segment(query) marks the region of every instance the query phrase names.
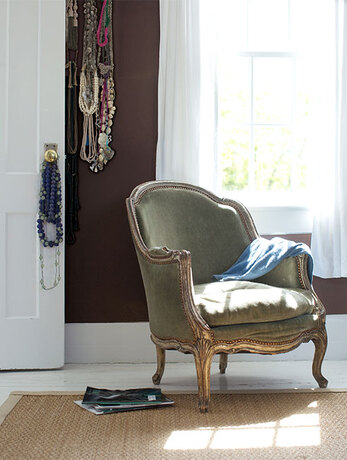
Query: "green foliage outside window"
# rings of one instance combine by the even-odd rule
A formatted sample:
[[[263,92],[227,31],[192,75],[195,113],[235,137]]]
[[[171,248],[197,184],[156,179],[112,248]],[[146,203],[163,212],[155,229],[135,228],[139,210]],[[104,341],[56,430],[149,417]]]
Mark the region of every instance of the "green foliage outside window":
[[[305,148],[307,143],[307,136],[305,130],[305,122],[308,116],[309,104],[307,96],[302,94],[298,94],[298,107],[296,125],[301,125],[301,132],[292,132],[291,125],[266,126],[266,116],[258,111],[257,116],[265,119],[265,123],[260,126],[253,126],[253,157],[251,153],[251,125],[242,123],[238,114],[233,112],[233,106],[243,113],[247,101],[245,94],[240,91],[236,93],[231,92],[221,100],[221,139],[222,143],[221,164],[223,191],[240,191],[251,189],[258,191],[284,191],[305,189],[307,184],[307,161]],[[254,177],[250,178],[253,171]]]

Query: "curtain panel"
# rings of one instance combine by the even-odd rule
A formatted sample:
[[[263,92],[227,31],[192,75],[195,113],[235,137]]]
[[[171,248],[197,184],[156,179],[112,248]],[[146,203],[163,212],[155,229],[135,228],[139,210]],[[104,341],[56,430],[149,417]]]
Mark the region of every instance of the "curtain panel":
[[[317,158],[316,183],[316,205],[312,235],[312,251],[315,262],[314,274],[322,278],[347,277],[347,4],[346,0],[335,0],[335,24],[336,36],[334,69],[335,67],[335,80],[336,94],[333,101],[334,105],[332,137],[333,141],[326,151]],[[317,130],[317,139],[319,139],[319,130]]]
[[[159,61],[158,98],[158,133],[156,175],[157,179],[190,182],[195,184],[199,183],[200,117],[200,8],[199,0],[160,0],[160,38]]]
[[[156,175],[157,180],[170,180],[186,182],[201,186],[221,195],[221,185],[218,156],[219,152],[218,125],[218,46],[219,42],[218,15],[223,14],[223,3],[210,0],[160,0],[160,37],[158,91],[158,133]],[[347,0],[327,0],[316,3],[312,1],[312,12],[315,7],[314,18],[303,17],[308,32],[307,43],[299,45],[299,52],[307,58],[312,66],[314,76],[310,85],[310,92],[313,96],[311,103],[310,140],[312,184],[310,188],[314,210],[314,219],[312,235],[312,251],[314,258],[314,274],[323,278],[347,277],[347,6]],[[301,2],[296,2],[296,8],[300,7]]]
[[[212,2],[208,0],[160,0],[160,37],[158,91],[158,133],[156,175],[157,180],[172,180],[186,182],[202,186],[216,191],[217,177],[217,162],[215,158],[218,154],[217,135],[217,114],[216,65],[217,59],[213,43],[215,39]],[[204,26],[208,19],[209,27]]]

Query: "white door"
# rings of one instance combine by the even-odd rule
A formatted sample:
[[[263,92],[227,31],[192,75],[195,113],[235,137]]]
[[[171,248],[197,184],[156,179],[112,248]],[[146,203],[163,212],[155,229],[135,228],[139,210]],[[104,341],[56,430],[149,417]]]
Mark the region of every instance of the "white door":
[[[50,291],[44,291],[40,286],[39,242],[36,232],[36,225],[40,179],[39,173],[44,151],[44,143],[58,143],[59,165],[62,176],[64,172],[64,64],[65,0],[0,0],[0,369],[28,369],[61,367],[64,363],[64,250],[60,244],[62,278],[58,286]]]

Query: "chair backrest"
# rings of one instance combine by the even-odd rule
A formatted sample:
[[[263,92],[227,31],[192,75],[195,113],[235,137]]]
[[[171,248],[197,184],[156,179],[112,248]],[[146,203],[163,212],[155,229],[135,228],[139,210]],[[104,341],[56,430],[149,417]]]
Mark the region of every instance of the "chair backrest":
[[[191,251],[193,277],[194,283],[199,284],[213,281],[212,275],[221,273],[228,269],[237,259],[250,242],[258,236],[252,219],[246,208],[240,203],[235,201],[220,199],[204,189],[187,184],[173,182],[155,181],[143,184],[134,189],[130,197],[130,205],[134,207],[136,220],[134,227],[139,234],[147,248],[166,246],[170,249],[183,249]]]

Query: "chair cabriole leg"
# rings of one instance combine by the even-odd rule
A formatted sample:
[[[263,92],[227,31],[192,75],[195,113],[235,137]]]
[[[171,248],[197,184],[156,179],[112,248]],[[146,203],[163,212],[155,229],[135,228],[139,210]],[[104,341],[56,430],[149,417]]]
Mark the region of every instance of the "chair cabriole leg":
[[[220,357],[219,368],[221,374],[225,374],[226,368],[227,368],[228,360],[228,354],[226,353],[220,353]]]
[[[164,371],[165,365],[165,349],[163,349],[157,345],[156,344],[157,362],[157,369],[155,374],[153,375],[152,380],[155,385],[159,385]]]
[[[321,370],[322,362],[326,352],[327,344],[327,334],[324,326],[324,329],[320,331],[316,334],[312,340],[315,346],[315,352],[312,367],[312,373],[320,388],[327,388],[328,380],[322,375]]]

